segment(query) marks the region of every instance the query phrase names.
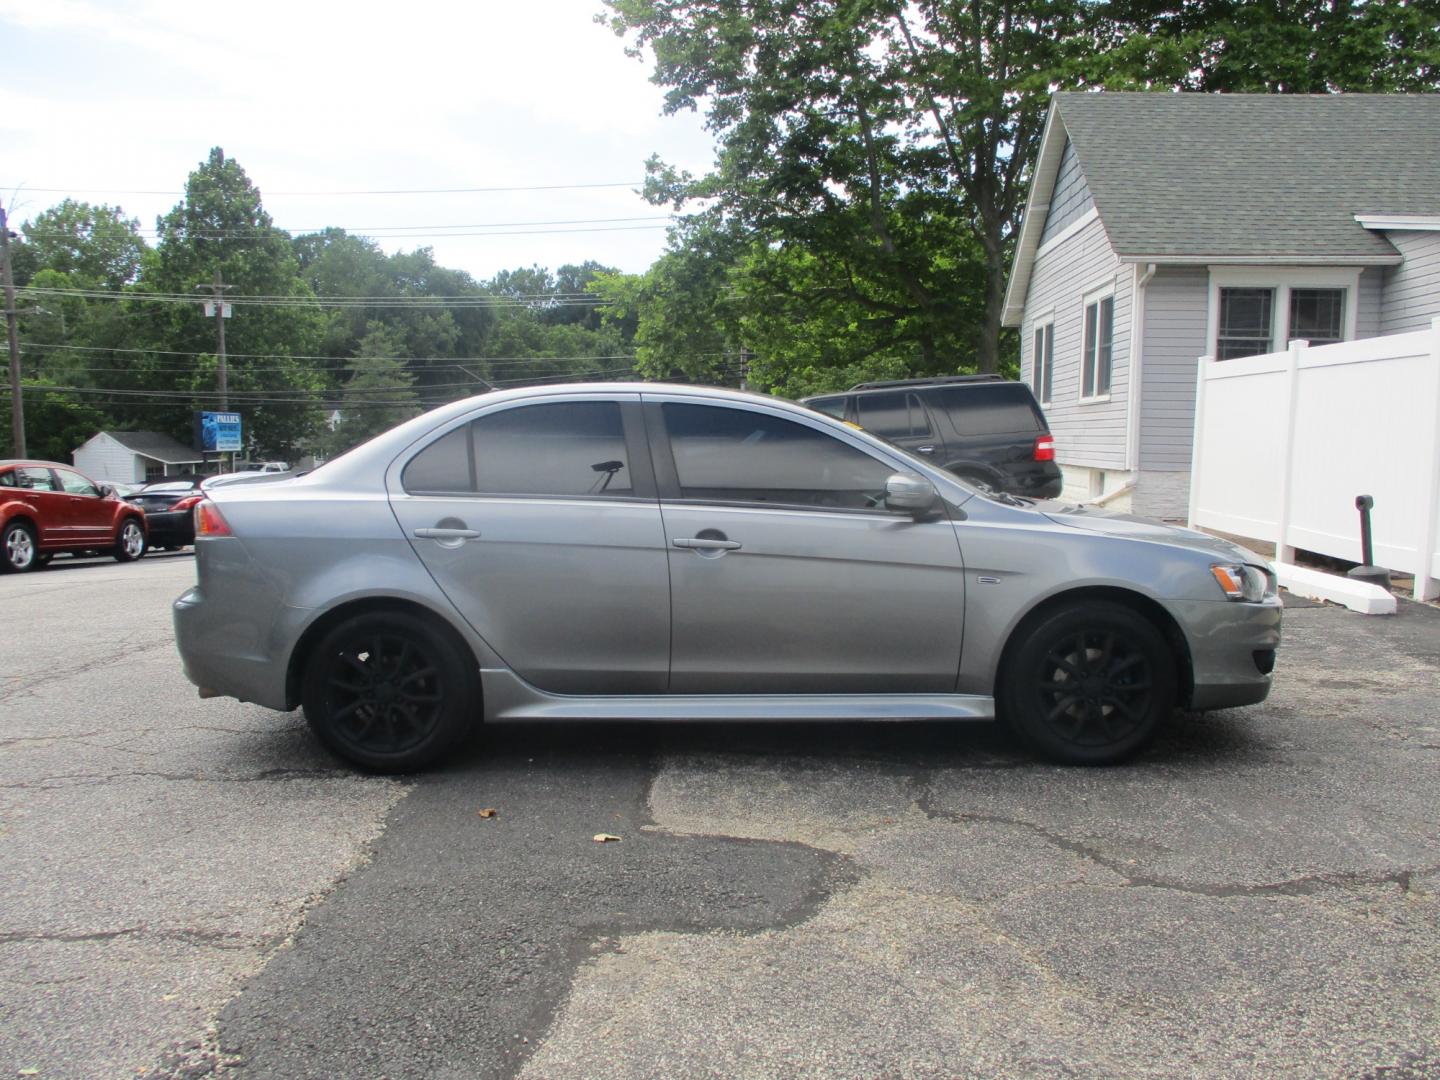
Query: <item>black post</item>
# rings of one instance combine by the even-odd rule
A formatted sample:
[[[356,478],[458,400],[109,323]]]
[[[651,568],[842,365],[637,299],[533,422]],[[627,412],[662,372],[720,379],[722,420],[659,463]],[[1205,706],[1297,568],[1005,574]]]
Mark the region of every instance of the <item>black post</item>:
[[[1390,587],[1389,571],[1373,564],[1373,551],[1370,512],[1374,505],[1373,497],[1366,495],[1360,495],[1355,498],[1355,505],[1360,514],[1362,558],[1363,564],[1350,570],[1347,575],[1353,579],[1377,585],[1389,591]]]

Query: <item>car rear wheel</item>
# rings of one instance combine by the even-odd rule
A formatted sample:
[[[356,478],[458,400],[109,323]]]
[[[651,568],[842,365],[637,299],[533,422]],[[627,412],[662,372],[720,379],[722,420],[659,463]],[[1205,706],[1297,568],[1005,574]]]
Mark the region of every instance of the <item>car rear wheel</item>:
[[[1173,709],[1175,698],[1175,660],[1162,634],[1152,623],[1128,607],[1110,602],[1073,604],[1053,611],[1029,629],[1007,658],[1002,674],[1001,713],[1019,738],[1039,754],[1062,763],[1100,765],[1123,761],[1147,744]]]
[[[35,535],[28,525],[18,521],[9,523],[0,534],[0,565],[5,571],[16,572],[26,572],[34,569],[40,564]]]
[[[366,770],[377,772],[408,772],[428,767],[454,748],[470,729],[479,708],[474,664],[463,644],[422,619],[402,612],[373,612],[352,617],[328,631],[309,656],[303,676],[302,699],[306,719],[319,740],[336,755]]]
[[[133,518],[128,518],[122,523],[112,555],[118,561],[122,562],[138,560],[146,551],[146,535],[138,521]]]

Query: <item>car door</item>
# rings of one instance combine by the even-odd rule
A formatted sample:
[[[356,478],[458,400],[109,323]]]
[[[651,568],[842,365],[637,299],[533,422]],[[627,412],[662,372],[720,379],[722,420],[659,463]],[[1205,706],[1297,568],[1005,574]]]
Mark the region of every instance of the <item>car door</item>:
[[[904,470],[903,458],[886,459],[857,439],[778,408],[647,394],[646,418],[655,444],[655,462],[669,555],[672,613],[671,692],[699,693],[948,692],[956,687],[966,600],[960,548],[953,524],[943,513],[927,521],[884,509],[886,478]]]
[[[858,424],[867,431],[886,439],[914,453],[943,460],[943,445],[928,412],[918,396],[914,392],[902,391],[856,394],[856,414]]]
[[[638,396],[580,394],[494,406],[454,424],[392,466],[387,480],[392,508],[414,550],[455,608],[518,675],[544,690],[566,693],[651,693],[665,690],[669,658],[669,589],[665,542]]]
[[[114,503],[103,499],[97,486],[85,477],[71,470],[56,467],[53,471],[59,480],[62,494],[56,497],[63,502],[67,529],[76,542],[107,544],[113,541]]]
[[[39,533],[38,540],[41,546],[46,548],[72,546],[76,543],[70,518],[68,500],[61,492],[59,484],[50,468],[42,466],[21,466],[16,471],[18,486],[24,490],[24,499],[35,507]]]

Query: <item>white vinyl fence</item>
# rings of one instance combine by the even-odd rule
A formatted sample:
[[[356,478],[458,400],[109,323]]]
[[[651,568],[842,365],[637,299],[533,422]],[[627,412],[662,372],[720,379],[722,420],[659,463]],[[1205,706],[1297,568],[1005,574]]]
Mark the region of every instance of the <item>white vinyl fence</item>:
[[[1373,496],[1372,526],[1375,564],[1415,576],[1415,597],[1428,600],[1440,594],[1440,343],[1440,318],[1428,330],[1312,348],[1298,340],[1285,352],[1219,362],[1210,357],[1201,358],[1198,373],[1189,516],[1192,525],[1276,543],[1276,562],[1292,562],[1296,548],[1359,562],[1362,556],[1356,496]]]

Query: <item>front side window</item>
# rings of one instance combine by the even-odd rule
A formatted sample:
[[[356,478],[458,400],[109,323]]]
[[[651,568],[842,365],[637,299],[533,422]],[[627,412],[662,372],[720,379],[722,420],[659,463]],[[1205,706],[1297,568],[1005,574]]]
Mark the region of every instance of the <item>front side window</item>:
[[[1271,350],[1273,325],[1274,290],[1269,288],[1220,288],[1220,310],[1216,354],[1218,360],[1226,360],[1267,353]]]
[[[56,471],[59,476],[64,489],[69,494],[80,495],[99,496],[99,491],[88,479],[76,473],[58,468]]]
[[[883,509],[886,480],[896,469],[820,430],[771,414],[721,406],[666,403],[662,406],[682,499],[848,509]]]
[[[519,406],[484,416],[450,432],[421,451],[406,467],[401,480],[407,492],[423,494],[483,494],[584,497],[625,497],[634,495],[620,409],[616,402],[560,402]]]
[[[846,396],[833,397],[817,399],[807,402],[808,406],[827,415],[843,420],[846,413]]]
[[[1050,404],[1053,384],[1054,346],[1054,325],[1052,321],[1035,327],[1034,338],[1032,381],[1035,397],[1043,404]]]
[[[15,471],[11,470],[10,471],[0,472],[0,487],[13,487],[17,486]]]
[[[1088,303],[1085,309],[1082,372],[1082,397],[1094,397],[1107,395],[1110,391],[1113,347],[1114,313],[1114,296],[1107,296]]]

